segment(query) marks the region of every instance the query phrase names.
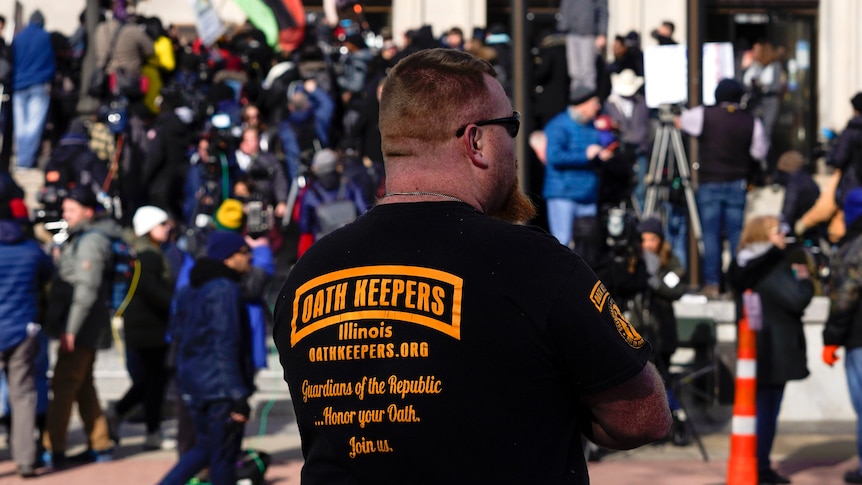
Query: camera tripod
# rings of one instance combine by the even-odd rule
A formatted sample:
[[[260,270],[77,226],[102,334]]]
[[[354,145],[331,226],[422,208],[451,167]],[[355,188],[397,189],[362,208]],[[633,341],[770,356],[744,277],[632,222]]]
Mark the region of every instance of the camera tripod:
[[[669,201],[671,186],[677,172],[681,183],[688,212],[688,218],[690,230],[696,241],[699,254],[703,255],[704,251],[702,232],[702,228],[691,182],[691,175],[684,149],[681,134],[674,124],[675,117],[670,105],[661,105],[659,114],[660,126],[656,134],[650,159],[646,183],[648,184],[642,216],[646,218],[660,211],[662,203]]]

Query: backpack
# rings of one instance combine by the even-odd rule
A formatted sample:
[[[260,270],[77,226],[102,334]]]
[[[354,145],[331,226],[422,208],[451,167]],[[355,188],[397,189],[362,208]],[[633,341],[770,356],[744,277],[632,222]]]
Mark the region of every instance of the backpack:
[[[266,483],[264,476],[271,462],[271,456],[267,453],[262,451],[251,449],[241,450],[236,462],[237,468],[236,478],[238,484],[243,483],[248,483],[252,485],[262,485]]]
[[[140,267],[137,261],[134,251],[126,241],[119,237],[112,237],[98,229],[89,229],[75,240],[73,251],[77,249],[77,245],[85,233],[92,232],[99,232],[109,239],[111,252],[109,259],[105,264],[102,283],[100,291],[106,304],[111,310],[112,317],[121,317],[133,295],[140,277]]]
[[[325,196],[319,190],[320,186],[316,184],[312,188],[320,200],[320,202],[315,209],[315,214],[319,225],[319,229],[314,240],[318,240],[324,236],[354,221],[358,217],[358,212],[356,206],[352,200],[345,198],[346,194],[346,181],[342,179],[335,199],[330,201],[326,201]]]

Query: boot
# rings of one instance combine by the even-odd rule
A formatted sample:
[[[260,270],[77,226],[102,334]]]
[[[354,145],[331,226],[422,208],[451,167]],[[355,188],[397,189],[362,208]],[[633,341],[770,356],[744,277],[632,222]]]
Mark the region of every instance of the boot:
[[[143,447],[145,451],[149,451],[160,450],[162,447],[162,437],[160,431],[156,431],[151,433],[147,433]]]
[[[119,428],[122,421],[122,417],[116,411],[115,407],[109,406],[105,412],[105,416],[107,423],[109,437],[114,442],[115,446],[119,446],[120,442]]]

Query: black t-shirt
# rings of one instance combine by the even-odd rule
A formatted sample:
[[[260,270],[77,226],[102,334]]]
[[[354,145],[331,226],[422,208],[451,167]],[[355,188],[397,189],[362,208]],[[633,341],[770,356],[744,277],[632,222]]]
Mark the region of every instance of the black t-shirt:
[[[302,483],[588,483],[578,431],[584,418],[579,397],[617,385],[637,375],[647,362],[651,349],[622,316],[620,309],[587,265],[576,255],[539,229],[500,222],[456,201],[379,205],[346,227],[315,243],[293,268],[277,300],[275,338],[297,416],[305,460]]]

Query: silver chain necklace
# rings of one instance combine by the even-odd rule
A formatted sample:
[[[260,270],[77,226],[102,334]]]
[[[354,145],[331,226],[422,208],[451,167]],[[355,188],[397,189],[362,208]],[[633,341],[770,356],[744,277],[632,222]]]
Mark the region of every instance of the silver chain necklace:
[[[415,197],[420,196],[432,196],[446,199],[463,203],[467,203],[462,200],[456,197],[449,195],[432,192],[416,191],[412,192],[397,192],[387,193],[382,196],[385,198],[396,196],[411,196]]]

